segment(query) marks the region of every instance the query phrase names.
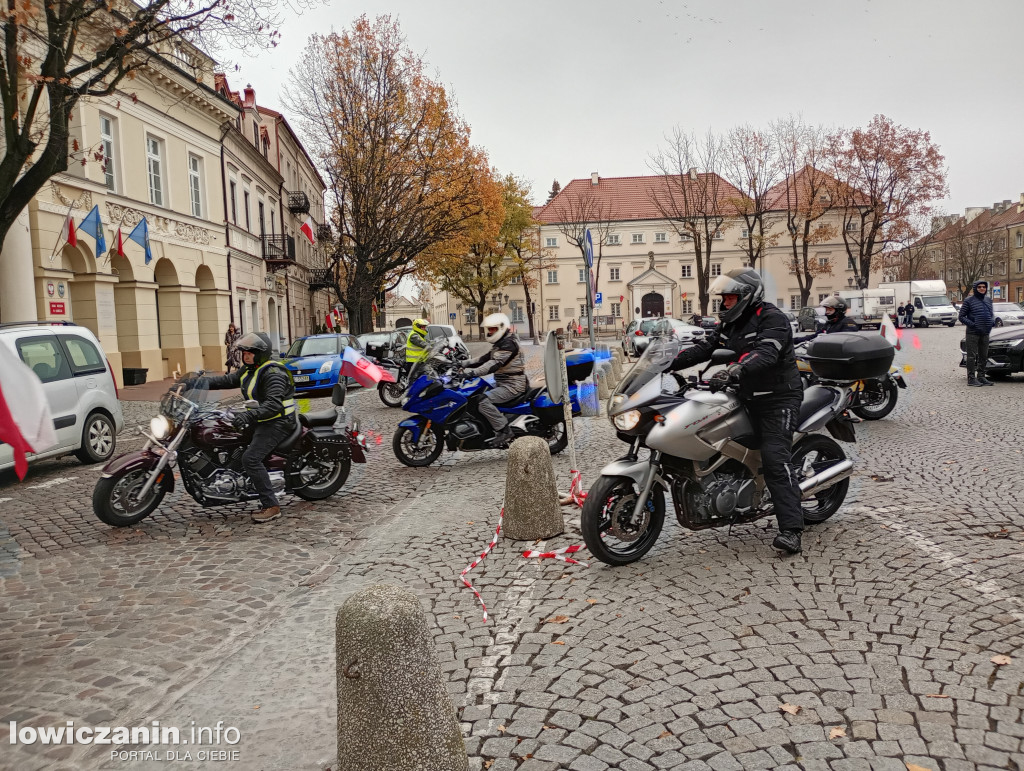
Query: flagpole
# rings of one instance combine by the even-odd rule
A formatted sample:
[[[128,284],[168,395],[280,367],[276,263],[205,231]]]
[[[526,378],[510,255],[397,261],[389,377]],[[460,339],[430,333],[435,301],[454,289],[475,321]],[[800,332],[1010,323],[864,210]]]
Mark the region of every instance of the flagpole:
[[[52,250],[48,261],[52,264],[54,258],[58,247],[61,241],[63,233],[63,224],[58,235],[57,240]],[[69,205],[65,217],[65,225],[70,215],[74,204],[73,200]]]

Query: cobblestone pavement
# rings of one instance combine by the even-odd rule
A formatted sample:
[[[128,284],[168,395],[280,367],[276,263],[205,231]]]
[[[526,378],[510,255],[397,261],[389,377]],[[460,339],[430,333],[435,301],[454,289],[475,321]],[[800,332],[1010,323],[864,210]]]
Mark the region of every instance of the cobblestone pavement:
[[[443,466],[417,471],[397,464],[386,442],[401,413],[383,409],[372,392],[353,396],[353,410],[386,439],[337,497],[317,505],[288,500],[287,517],[260,528],[248,523],[249,507],[203,510],[178,492],[155,516],[130,529],[111,530],[92,518],[89,496],[99,470],[69,461],[40,462],[23,484],[0,479],[0,724],[18,720],[19,726],[144,725],[238,727],[239,768],[330,769],[335,746],[333,635],[335,610],[351,592],[377,581],[403,584],[419,594],[434,623],[436,649],[462,724],[473,769],[497,771],[795,768],[800,769],[1024,769],[1024,512],[1020,481],[1024,380],[1018,377],[986,389],[967,389],[956,351],[962,329],[918,329],[919,350],[909,344],[897,361],[911,368],[898,408],[884,421],[861,424],[851,454],[857,465],[847,504],[832,520],[807,532],[803,555],[781,559],[769,548],[770,522],[692,533],[670,522],[649,557],[626,569],[522,559],[524,544],[505,541],[471,574],[492,612],[486,625],[471,593],[455,579],[492,536],[504,487],[504,453],[446,454]],[[0,752],[1,768],[165,768],[166,761],[111,761],[109,748],[18,746]],[[585,484],[621,449],[604,418],[577,420],[577,443]],[[579,543],[578,513],[566,508],[567,533],[544,547]],[[559,480],[568,481],[568,457],[554,460]]]

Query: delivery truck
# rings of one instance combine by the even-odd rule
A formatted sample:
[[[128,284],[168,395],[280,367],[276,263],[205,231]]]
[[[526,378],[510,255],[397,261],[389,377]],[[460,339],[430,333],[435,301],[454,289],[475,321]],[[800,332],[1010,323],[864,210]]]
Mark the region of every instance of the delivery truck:
[[[955,325],[957,318],[957,311],[951,304],[945,282],[941,280],[920,280],[896,282],[880,283],[878,289],[890,292],[893,296],[896,306],[903,304],[910,300],[914,308],[914,320],[915,326],[925,327],[941,324],[951,327]]]

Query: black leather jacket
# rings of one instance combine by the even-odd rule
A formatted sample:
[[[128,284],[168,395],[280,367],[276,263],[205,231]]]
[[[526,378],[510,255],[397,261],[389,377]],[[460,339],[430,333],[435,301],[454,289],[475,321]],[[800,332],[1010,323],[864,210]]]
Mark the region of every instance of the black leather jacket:
[[[832,320],[828,320],[823,330],[824,333],[847,332],[854,332],[858,331],[857,324],[851,319],[844,317],[846,315],[836,314]]]
[[[670,366],[670,370],[681,370],[709,360],[716,349],[726,348],[736,352],[741,368],[739,394],[741,400],[800,392],[802,387],[794,351],[791,325],[784,313],[771,303],[761,303],[734,322],[723,324],[694,345],[680,352]]]
[[[294,400],[295,390],[291,376],[284,366],[276,362],[269,362],[258,373],[252,396],[259,402],[258,407],[250,411],[260,423],[284,417],[288,406],[292,407],[287,415],[289,420],[294,420]],[[229,374],[208,378],[208,387],[213,390],[221,389],[240,388],[242,375],[248,372],[250,377],[259,368],[248,365]]]

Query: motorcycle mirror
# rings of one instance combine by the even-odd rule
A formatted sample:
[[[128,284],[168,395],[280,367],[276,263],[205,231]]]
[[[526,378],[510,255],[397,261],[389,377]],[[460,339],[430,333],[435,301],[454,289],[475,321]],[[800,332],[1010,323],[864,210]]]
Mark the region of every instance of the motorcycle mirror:
[[[333,387],[332,392],[332,402],[335,406],[340,407],[344,405],[347,394],[346,388],[340,383],[336,383]]]
[[[710,362],[713,365],[730,363],[736,361],[737,357],[735,352],[732,349],[721,348],[714,351],[712,354]]]

